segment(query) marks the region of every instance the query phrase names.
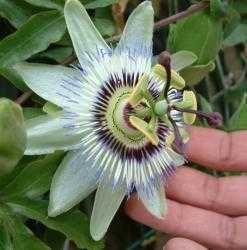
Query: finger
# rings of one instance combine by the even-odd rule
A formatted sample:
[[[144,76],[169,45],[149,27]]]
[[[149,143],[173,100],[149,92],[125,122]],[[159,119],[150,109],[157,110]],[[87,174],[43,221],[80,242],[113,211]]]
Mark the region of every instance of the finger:
[[[210,211],[179,203],[171,200],[167,200],[168,206],[168,212],[164,220],[150,215],[141,202],[134,195],[126,204],[125,209],[127,214],[133,219],[158,230],[174,235],[191,239],[204,245],[221,248],[234,249],[247,249],[247,239],[246,235],[247,227],[247,217],[237,217],[236,219]]]
[[[177,170],[175,175],[169,178],[166,189],[167,196],[172,199],[184,203],[192,205],[225,214],[233,216],[247,215],[247,199],[246,190],[247,176],[237,176],[225,177],[217,178],[191,168],[186,167],[182,167]]]
[[[185,148],[185,152],[189,160],[208,167],[221,170],[226,170],[237,171],[235,170],[243,171],[247,170],[247,132],[240,132],[228,133],[218,130],[206,128],[196,127],[190,127],[189,129],[190,139]]]
[[[191,240],[183,238],[174,238],[170,240],[169,240],[165,246],[163,250],[208,250],[205,247]]]

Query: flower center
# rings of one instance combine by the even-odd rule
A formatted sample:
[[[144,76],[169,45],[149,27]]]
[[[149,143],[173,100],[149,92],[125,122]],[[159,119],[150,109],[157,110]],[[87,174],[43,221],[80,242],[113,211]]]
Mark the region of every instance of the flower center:
[[[91,110],[93,114],[92,124],[94,124],[94,130],[98,143],[104,147],[122,160],[124,164],[128,160],[141,163],[153,157],[165,148],[165,141],[168,131],[167,127],[159,119],[155,119],[153,123],[154,129],[157,135],[159,143],[154,145],[141,131],[132,126],[130,122],[130,118],[133,114],[140,119],[147,119],[148,123],[151,119],[147,111],[148,107],[145,103],[141,102],[136,107],[132,107],[129,103],[129,98],[139,79],[139,74],[136,75],[132,74],[125,74],[123,70],[123,74],[115,74],[110,77],[109,80],[104,83],[98,93]]]
[[[134,110],[131,107],[128,102],[129,97],[132,90],[130,87],[122,87],[117,90],[111,97],[109,101],[108,106],[106,113],[106,121],[109,129],[117,139],[123,143],[123,144],[128,145],[136,146],[145,142],[145,136],[139,131],[132,126],[129,121],[129,117]]]

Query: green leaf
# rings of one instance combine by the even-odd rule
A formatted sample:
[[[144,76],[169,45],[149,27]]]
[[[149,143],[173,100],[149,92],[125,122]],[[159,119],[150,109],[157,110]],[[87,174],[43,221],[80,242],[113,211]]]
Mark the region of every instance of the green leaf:
[[[27,59],[32,55],[44,50],[52,43],[59,41],[65,32],[65,22],[62,14],[57,11],[47,11],[35,15],[17,31],[4,39],[0,43],[0,63],[1,67],[7,67],[13,64]]]
[[[58,152],[60,153],[55,153],[47,156],[42,159],[34,161],[28,164],[10,183],[1,190],[1,195],[2,199],[9,199],[10,197],[23,196],[31,198],[37,197],[45,193],[49,190],[52,178],[61,160],[64,153]]]
[[[0,229],[0,233],[2,228],[3,232],[4,231],[7,241],[3,249],[4,250],[25,250],[29,249],[36,250],[51,250],[47,245],[34,236],[32,232],[22,223],[20,219],[19,219],[9,211],[8,207],[4,206],[3,204],[0,208],[0,218],[3,226]]]
[[[113,21],[109,19],[103,18],[95,18],[94,21],[94,23],[97,29],[98,29],[102,36],[112,36],[115,32],[115,26]]]
[[[186,85],[191,86],[195,85],[201,81],[210,71],[214,70],[215,66],[215,65],[212,60],[209,63],[205,65],[201,65],[191,66],[186,68],[179,72],[184,79],[186,83]]]
[[[179,51],[171,55],[171,66],[175,71],[179,71],[191,65],[195,62],[197,61],[197,56],[193,53],[189,51]]]
[[[221,18],[225,16],[227,14],[228,6],[226,3],[221,0],[210,0],[210,7],[211,15],[213,15],[215,17]]]
[[[29,218],[39,221],[51,229],[56,230],[66,235],[68,239],[73,240],[79,248],[92,250],[96,250],[103,249],[103,242],[101,241],[96,242],[91,238],[89,230],[89,221],[85,214],[79,211],[75,211],[59,216],[55,218],[48,218],[47,213],[48,202],[44,201],[31,201],[33,200],[19,198],[14,200],[8,201],[7,204],[12,208],[14,212]]]
[[[21,107],[15,103],[5,98],[0,98],[0,157],[0,176],[11,172],[17,164],[23,155],[26,145],[26,134],[23,115]]]
[[[23,0],[26,2],[30,4],[35,6],[47,8],[52,9],[57,9],[61,10],[63,7],[62,1],[54,0]]]
[[[25,166],[29,164],[32,161],[37,159],[37,156],[23,156],[17,165],[12,172],[3,176],[0,176],[0,190],[1,190],[7,185],[15,178],[16,178]]]
[[[5,18],[16,28],[20,27],[23,24],[28,20],[28,18],[32,16],[36,11],[29,5],[22,1],[18,0],[0,0],[0,16],[4,17]]]
[[[215,58],[221,46],[222,38],[223,34],[222,29],[222,22],[212,17],[205,12],[199,12],[201,13],[194,14],[182,20],[171,26],[169,34],[168,43],[168,47],[170,52],[174,53],[183,50],[187,50],[192,52],[197,55],[198,59],[197,64],[206,64]]]
[[[56,48],[50,49],[37,55],[36,57],[46,58],[51,59],[58,62],[59,63],[61,63],[70,56],[72,55],[73,51],[72,47],[58,47],[60,48]]]
[[[89,9],[93,9],[100,8],[108,6],[117,2],[119,0],[92,0],[88,1],[81,1],[84,2],[89,2],[84,5],[85,7],[85,8]]]
[[[14,239],[13,245],[14,249],[19,250],[25,250],[29,249],[36,250],[51,250],[50,248],[33,235],[17,234]]]
[[[241,17],[240,15],[234,8],[230,7],[229,7],[227,15],[225,19],[224,28],[224,39],[228,37],[238,25],[240,21]]]
[[[233,6],[232,4],[233,8],[234,8],[241,14],[246,14],[247,12],[247,2],[242,0],[234,0],[233,2]]]
[[[245,43],[247,40],[247,23],[239,23],[236,27],[230,34],[223,42],[224,46],[233,46],[240,43]]]
[[[238,107],[239,105],[239,100],[243,100],[242,99],[245,93],[247,93],[247,83],[245,79],[244,80],[238,84],[232,86],[228,88],[224,91],[224,95],[226,98],[228,102],[238,103],[237,104]]]
[[[243,130],[247,129],[247,95],[246,93],[243,97],[238,109],[236,111],[230,119],[227,128],[232,131],[239,130]]]
[[[200,103],[202,111],[207,112],[213,112],[213,110],[211,104],[201,95],[199,95],[200,99]]]
[[[14,249],[12,247],[10,236],[6,230],[5,229],[3,225],[0,225],[0,249],[3,250],[10,250]]]
[[[17,88],[24,92],[28,90],[30,90],[29,89],[25,83],[22,79],[17,73],[15,69],[13,67],[9,67],[7,68],[0,68],[0,74],[4,76],[7,79]]]
[[[200,106],[200,110],[202,110],[204,112],[209,112],[209,113],[213,112],[213,110],[212,106],[207,99],[202,96],[203,95],[197,94],[199,101]],[[207,122],[203,119],[196,119],[196,124],[193,125],[199,126],[210,127]]]

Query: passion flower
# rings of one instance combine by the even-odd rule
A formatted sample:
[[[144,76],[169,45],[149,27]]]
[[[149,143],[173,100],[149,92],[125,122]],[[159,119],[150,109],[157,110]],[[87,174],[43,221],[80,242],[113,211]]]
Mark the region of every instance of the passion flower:
[[[120,41],[115,49],[108,46],[94,26],[83,6],[76,0],[68,0],[65,5],[64,13],[68,29],[80,64],[69,67],[24,63],[16,65],[16,69],[31,89],[45,99],[59,106],[62,110],[52,115],[47,115],[35,118],[27,122],[28,145],[25,154],[45,154],[60,150],[69,151],[59,167],[53,179],[50,193],[49,216],[56,216],[68,210],[97,189],[90,225],[91,234],[95,240],[102,239],[113,217],[125,196],[136,190],[140,198],[148,210],[157,217],[164,217],[166,212],[165,194],[163,186],[167,176],[173,173],[176,167],[182,165],[185,161],[182,151],[183,143],[189,140],[184,125],[194,123],[197,105],[195,95],[190,91],[182,91],[185,85],[184,81],[175,70],[171,69],[169,56],[165,53],[160,54],[158,65],[151,66],[152,56],[153,10],[151,2],[145,1],[136,8],[129,18]]]

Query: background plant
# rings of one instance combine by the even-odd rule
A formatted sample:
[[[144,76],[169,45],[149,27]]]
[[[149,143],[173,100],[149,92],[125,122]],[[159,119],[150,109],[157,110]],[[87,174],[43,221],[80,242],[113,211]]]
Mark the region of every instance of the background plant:
[[[165,237],[148,228],[132,222],[120,211],[107,235],[105,241],[94,242],[89,235],[88,220],[92,205],[92,196],[87,199],[69,213],[53,218],[47,218],[48,195],[51,179],[65,153],[59,152],[41,157],[31,157],[23,156],[26,140],[24,125],[24,120],[37,116],[43,113],[52,113],[56,108],[53,104],[47,103],[30,91],[12,67],[15,63],[25,60],[36,62],[67,65],[76,60],[70,39],[67,32],[63,15],[63,7],[65,0],[0,0],[0,134],[0,249],[29,249],[33,250],[60,249],[159,249]],[[181,50],[187,50],[193,52],[197,57],[196,63],[180,72],[190,87],[196,90],[201,109],[205,111],[220,111],[224,117],[224,130],[232,130],[247,129],[247,81],[246,77],[247,61],[247,2],[240,0],[216,0],[197,2],[186,0],[152,0],[155,9],[156,21],[154,33],[154,51],[156,55],[165,50],[175,53]],[[88,10],[95,24],[107,41],[113,44],[118,40],[128,15],[141,0],[81,0]],[[213,172],[203,169],[209,173],[220,176],[230,174],[225,172]],[[203,122],[197,121],[198,125],[207,126]]]

